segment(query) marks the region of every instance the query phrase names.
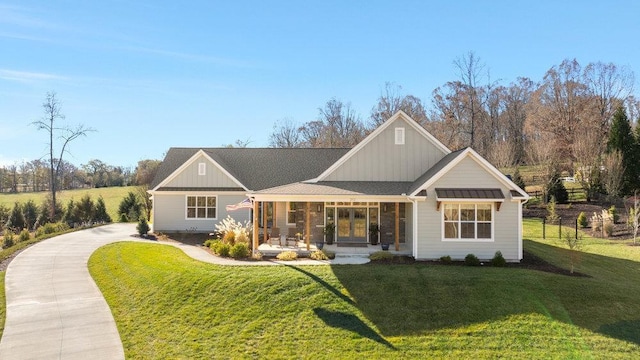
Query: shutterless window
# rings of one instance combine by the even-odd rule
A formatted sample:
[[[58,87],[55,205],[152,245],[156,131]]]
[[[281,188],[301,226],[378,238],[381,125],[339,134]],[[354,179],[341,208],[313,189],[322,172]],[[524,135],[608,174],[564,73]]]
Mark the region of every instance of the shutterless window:
[[[206,163],[199,163],[198,166],[198,173],[201,177],[202,176],[206,175]]]
[[[403,145],[405,142],[405,128],[401,128],[395,128],[395,144],[398,145]]]
[[[492,237],[492,204],[444,204],[443,217],[444,240],[490,240]]]
[[[216,219],[217,203],[217,196],[187,196],[186,215],[187,219]]]
[[[297,206],[295,202],[288,202],[287,205],[287,224],[290,225],[295,225],[296,223],[296,218]]]

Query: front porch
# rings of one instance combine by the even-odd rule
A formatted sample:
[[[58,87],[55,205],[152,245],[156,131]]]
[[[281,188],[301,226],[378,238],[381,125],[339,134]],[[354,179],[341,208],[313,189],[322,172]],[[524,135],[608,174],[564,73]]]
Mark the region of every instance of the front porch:
[[[303,241],[297,241],[295,245],[290,243],[285,245],[285,243],[279,244],[274,242],[274,244],[262,243],[258,246],[258,250],[265,256],[275,256],[283,251],[293,251],[297,252],[299,256],[305,256],[318,249],[314,243],[309,244],[309,248],[307,251],[307,244]],[[381,245],[364,244],[356,246],[340,246],[336,243],[330,245],[324,244],[323,248],[336,254],[336,256],[359,256],[366,257],[375,252],[382,250]],[[409,244],[403,243],[399,244],[399,250],[396,251],[393,245],[390,246],[388,252],[397,255],[411,256],[412,252]]]

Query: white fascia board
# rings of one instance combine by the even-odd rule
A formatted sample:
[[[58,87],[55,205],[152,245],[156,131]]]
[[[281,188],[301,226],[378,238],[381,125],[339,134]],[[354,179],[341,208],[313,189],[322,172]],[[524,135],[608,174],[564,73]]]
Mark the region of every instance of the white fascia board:
[[[200,190],[195,190],[191,191],[154,191],[154,195],[158,196],[163,195],[188,195],[211,194],[215,194],[220,196],[229,195],[246,195],[246,191],[222,191]]]
[[[445,153],[445,155],[450,153],[451,151],[431,134],[408,115],[400,110],[382,124],[339,159],[332,165],[316,178],[309,181],[314,182],[322,181],[343,164],[358,152],[393,123],[400,118],[404,120],[408,125],[412,127],[430,141],[437,147]]]
[[[176,177],[189,166],[194,163],[199,156],[203,156],[240,187],[246,190],[248,190],[244,185],[233,176],[223,167],[215,161],[203,150],[199,149],[195,154],[177,169],[173,173],[168,176],[152,190],[156,190],[161,187],[168,183]]]
[[[314,202],[404,202],[410,202],[407,196],[387,195],[383,196],[363,195],[344,195],[340,196],[332,195],[284,195],[262,194],[248,193],[247,196],[257,201],[271,201],[282,202],[286,201],[307,202],[305,201]]]

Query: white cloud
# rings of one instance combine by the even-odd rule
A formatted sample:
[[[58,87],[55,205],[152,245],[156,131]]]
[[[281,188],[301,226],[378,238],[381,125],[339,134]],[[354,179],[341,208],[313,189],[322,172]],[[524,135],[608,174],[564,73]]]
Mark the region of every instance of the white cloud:
[[[31,72],[25,71],[21,71],[6,69],[0,69],[0,79],[19,82],[28,83],[40,81],[61,80],[67,79],[66,77],[48,73]]]

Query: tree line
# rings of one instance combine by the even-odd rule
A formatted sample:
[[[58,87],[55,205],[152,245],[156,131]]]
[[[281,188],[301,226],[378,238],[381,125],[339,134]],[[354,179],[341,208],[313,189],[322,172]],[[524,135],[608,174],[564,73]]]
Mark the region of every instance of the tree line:
[[[489,69],[472,51],[453,61],[458,77],[433,90],[430,97],[424,100],[414,95],[403,93],[400,85],[387,83],[366,119],[354,111],[349,103],[333,98],[320,108],[316,119],[302,123],[289,119],[277,120],[268,140],[271,147],[353,147],[369,133],[399,110],[404,111],[448,147],[454,150],[470,146],[499,168],[507,168],[522,165],[539,165],[542,182],[549,188],[559,181],[559,174],[564,172],[577,177],[591,196],[601,193],[618,196],[628,194],[640,188],[640,173],[630,174],[640,161],[627,153],[640,141],[640,130],[633,136],[633,127],[640,114],[640,101],[634,97],[634,73],[629,69],[612,63],[594,62],[583,66],[575,59],[564,60],[561,64],[552,66],[538,82],[523,76],[508,84],[491,78]],[[614,123],[614,113],[625,120],[628,127],[625,143],[616,146],[610,136],[618,136]],[[621,185],[612,185],[619,169],[626,169]]]

